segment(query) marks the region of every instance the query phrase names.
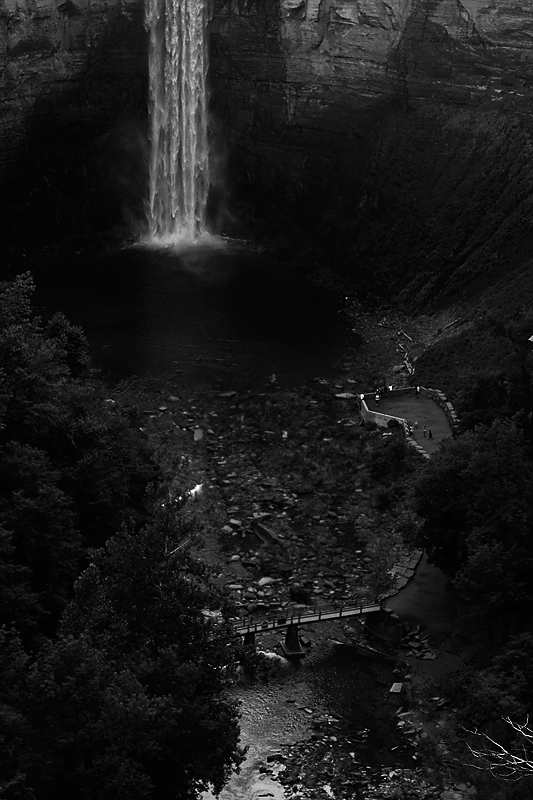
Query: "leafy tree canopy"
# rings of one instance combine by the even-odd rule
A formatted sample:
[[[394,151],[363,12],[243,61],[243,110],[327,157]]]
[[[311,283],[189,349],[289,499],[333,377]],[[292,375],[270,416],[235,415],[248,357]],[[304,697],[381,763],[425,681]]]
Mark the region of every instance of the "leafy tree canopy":
[[[141,529],[128,525],[99,552],[76,584],[75,597],[66,611],[58,640],[44,646],[31,666],[15,637],[4,634],[0,640],[0,666],[4,696],[0,700],[0,714],[3,718],[5,760],[0,775],[4,787],[16,787],[20,797],[43,799],[65,797],[143,800],[148,798],[192,800],[211,784],[219,791],[241,759],[236,705],[224,696],[227,673],[238,656],[224,619],[229,610],[219,590],[210,583],[205,567],[191,556],[194,531],[162,508],[152,523]],[[218,621],[209,613],[219,611]]]
[[[52,633],[89,548],[101,546],[130,517],[146,519],[146,488],[158,478],[158,471],[140,432],[136,412],[125,413],[108,401],[105,386],[96,379],[84,333],[59,314],[46,323],[31,311],[33,283],[29,273],[0,285],[0,601],[0,624],[16,625],[27,643],[36,644],[35,632]]]
[[[426,549],[431,561],[455,578],[456,585],[472,596],[483,600],[491,612],[525,611],[533,605],[530,577],[533,569],[533,468],[523,433],[513,421],[496,421],[489,427],[481,426],[457,439],[446,441],[416,481],[413,494],[415,510],[422,520],[418,540]]]

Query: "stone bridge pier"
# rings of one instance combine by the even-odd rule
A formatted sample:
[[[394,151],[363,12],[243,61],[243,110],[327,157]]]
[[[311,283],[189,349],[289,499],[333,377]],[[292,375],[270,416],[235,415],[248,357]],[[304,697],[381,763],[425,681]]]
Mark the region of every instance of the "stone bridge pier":
[[[295,622],[287,626],[285,630],[285,639],[281,643],[284,654],[287,658],[299,658],[305,656],[305,651],[300,643],[299,634],[299,626]],[[243,638],[244,646],[251,649],[255,649],[255,631],[249,631],[245,633]]]
[[[297,624],[289,624],[286,629],[285,641],[281,643],[284,654],[288,658],[300,658],[304,656],[305,652],[301,645],[299,637],[299,629]]]

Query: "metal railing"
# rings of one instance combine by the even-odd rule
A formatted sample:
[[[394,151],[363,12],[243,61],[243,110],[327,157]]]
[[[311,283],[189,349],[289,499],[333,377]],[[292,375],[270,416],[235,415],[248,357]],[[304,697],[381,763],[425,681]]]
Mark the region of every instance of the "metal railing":
[[[373,603],[341,606],[340,608],[328,607],[303,612],[299,614],[282,615],[282,613],[272,616],[258,618],[239,624],[234,624],[233,628],[236,635],[244,635],[248,633],[257,633],[269,630],[281,629],[293,625],[301,625],[330,620],[362,615],[379,611],[383,608],[382,603],[377,602]]]

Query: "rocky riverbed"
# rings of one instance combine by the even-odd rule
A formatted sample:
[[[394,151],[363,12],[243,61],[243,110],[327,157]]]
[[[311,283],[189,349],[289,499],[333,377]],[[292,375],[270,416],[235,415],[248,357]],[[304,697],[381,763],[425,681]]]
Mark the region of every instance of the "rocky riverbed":
[[[285,388],[274,375],[266,375],[264,386],[252,389],[182,387],[178,375],[119,386],[113,396],[114,402],[137,405],[143,411],[143,429],[153,443],[170,481],[170,500],[178,502],[194,487],[203,487],[183,508],[183,513],[195,517],[204,539],[201,556],[212,566],[214,577],[233,599],[237,618],[389,597],[411,578],[420,554],[406,551],[398,526],[397,511],[408,483],[423,463],[416,453],[405,450],[394,481],[379,471],[385,440],[383,433],[361,426],[356,394],[368,387],[370,371],[379,373],[397,354],[399,333],[396,329],[371,341],[356,370],[349,358],[339,365],[339,378],[331,381],[318,377],[304,386]],[[458,800],[474,795],[474,788],[453,777],[457,771],[440,744],[438,722],[450,713],[437,696],[418,701],[412,689],[412,663],[431,663],[440,657],[439,650],[417,624],[403,624],[390,612],[365,629],[347,622],[315,625],[301,630],[308,655],[298,667],[281,658],[279,638],[271,634],[258,640],[268,683],[246,682],[232,689],[243,705],[243,741],[249,748],[247,761],[223,796],[230,798],[399,798],[408,797]],[[341,655],[335,642],[365,642],[385,652],[383,660]],[[383,635],[394,648],[384,645]]]

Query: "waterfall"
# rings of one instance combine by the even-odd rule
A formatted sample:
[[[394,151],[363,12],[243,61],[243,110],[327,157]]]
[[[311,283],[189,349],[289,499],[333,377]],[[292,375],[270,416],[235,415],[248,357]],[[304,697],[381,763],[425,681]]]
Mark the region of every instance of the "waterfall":
[[[147,211],[150,240],[158,242],[171,242],[182,238],[193,239],[206,232],[206,207],[209,184],[206,75],[208,62],[206,36],[208,17],[207,0],[145,0],[146,24],[149,34],[149,119],[150,130],[149,199],[147,203]]]

